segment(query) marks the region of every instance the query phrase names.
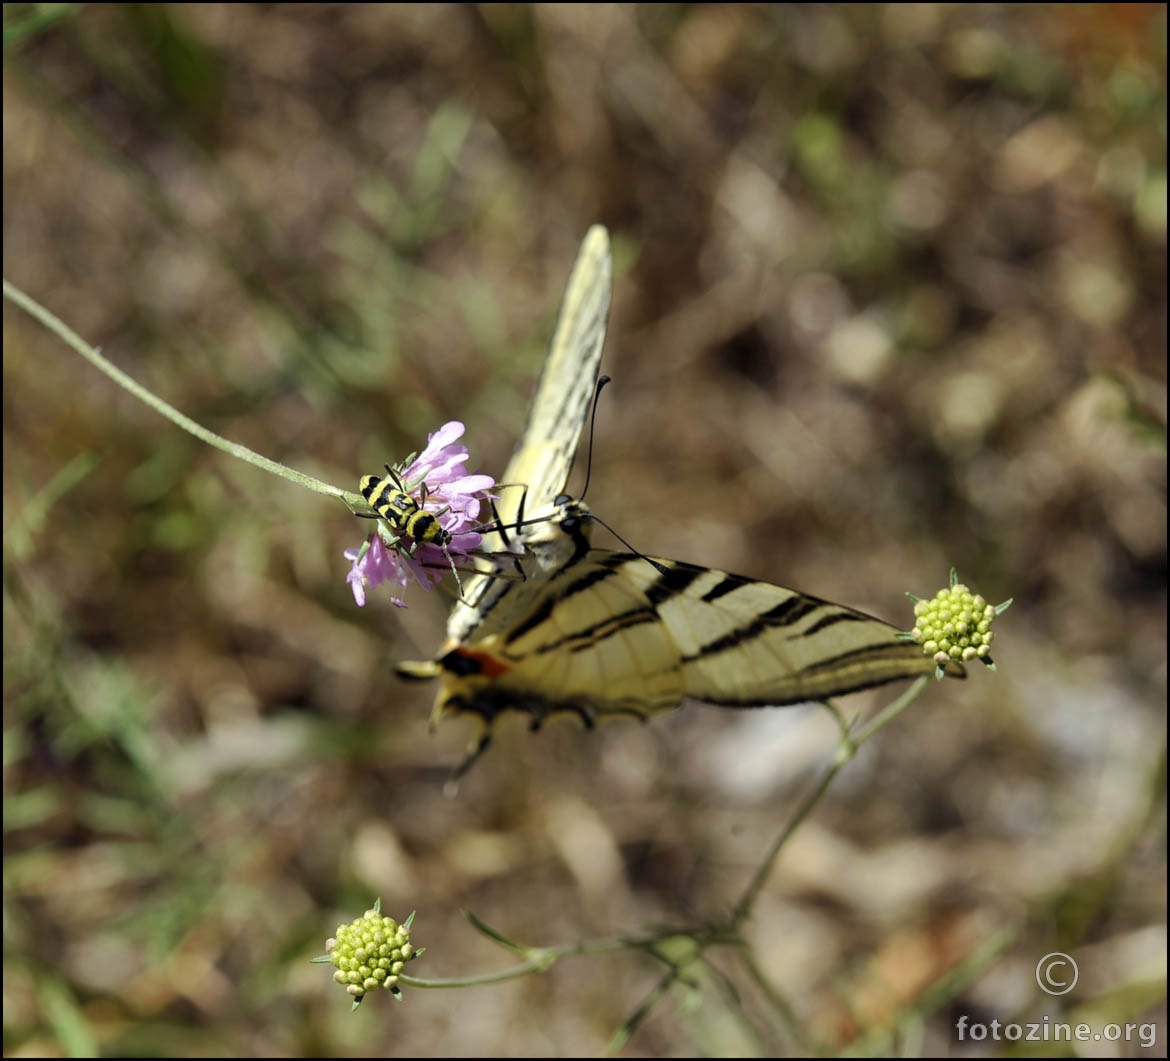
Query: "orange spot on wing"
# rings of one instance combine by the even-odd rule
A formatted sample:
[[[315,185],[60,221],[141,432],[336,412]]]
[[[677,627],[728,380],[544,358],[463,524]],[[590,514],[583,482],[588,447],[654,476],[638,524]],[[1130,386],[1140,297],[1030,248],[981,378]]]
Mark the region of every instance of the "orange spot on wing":
[[[501,676],[510,670],[510,665],[504,661],[488,653],[459,648],[455,652],[462,657],[476,661],[479,666],[479,673],[485,677],[493,679]]]

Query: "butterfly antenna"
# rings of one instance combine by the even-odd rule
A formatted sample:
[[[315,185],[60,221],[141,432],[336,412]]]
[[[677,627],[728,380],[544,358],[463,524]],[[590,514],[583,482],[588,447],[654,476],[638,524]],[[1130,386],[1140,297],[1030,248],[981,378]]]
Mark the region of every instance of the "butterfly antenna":
[[[591,477],[593,450],[595,431],[595,423],[599,397],[604,387],[612,381],[610,376],[603,375],[598,378],[595,388],[592,411],[590,421],[590,438],[587,461],[586,480],[579,499],[583,501],[587,492]],[[609,525],[595,515],[589,517],[601,524],[635,555],[647,561],[660,575],[668,575],[668,570],[662,565],[638,551]]]
[[[579,496],[579,500],[584,500],[591,478],[595,431],[595,423],[598,401],[601,391],[613,380],[607,375],[602,375],[597,380],[592,401],[592,410],[590,418],[590,431],[585,484]],[[546,522],[549,517],[542,516],[529,520],[524,519],[524,507],[527,495],[527,486],[525,486],[518,509],[516,520],[506,525],[509,529],[516,529],[533,524]],[[505,529],[493,507],[494,523],[478,528],[479,534],[500,533],[507,543]],[[559,505],[569,500],[571,495],[559,494],[554,503]]]
[[[611,377],[602,374],[597,380],[594,393],[590,421],[590,431],[585,484],[579,497],[582,501],[585,497],[589,486],[591,475],[595,430],[595,422],[599,397],[604,387],[611,382]]]
[[[607,523],[591,513],[589,518],[602,525],[632,553],[637,557],[642,559],[649,563],[660,575],[668,575],[669,571],[666,567],[655,560],[643,554],[628,542]]]

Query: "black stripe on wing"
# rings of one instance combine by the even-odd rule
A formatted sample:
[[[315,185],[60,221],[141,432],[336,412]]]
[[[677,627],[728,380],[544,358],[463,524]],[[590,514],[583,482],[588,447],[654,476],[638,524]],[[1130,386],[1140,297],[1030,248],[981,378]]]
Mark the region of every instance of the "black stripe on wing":
[[[723,579],[700,597],[703,602],[710,603],[744,585],[748,580],[740,576],[730,575],[724,575]]]
[[[695,580],[707,571],[701,567],[657,561],[664,568],[644,590],[638,591],[631,585],[631,597],[643,596],[647,603],[607,617],[589,626],[576,629],[543,644],[535,650],[536,654],[545,654],[567,646],[571,652],[587,651],[608,638],[637,624],[661,621],[657,608],[665,602],[685,593]],[[622,575],[629,565],[650,563],[645,558],[633,554],[613,553],[600,560],[597,567],[565,586],[563,590],[550,594],[507,638],[509,644],[546,622],[558,608],[569,604],[574,596],[587,592],[602,582]]]
[[[717,706],[737,708],[778,707],[826,697],[844,695],[883,685],[890,682],[920,677],[933,673],[934,663],[922,653],[920,646],[912,643],[893,642],[889,645],[874,645],[820,660],[790,676],[795,683],[807,685],[816,681],[823,672],[831,673],[834,679],[832,690],[817,695],[802,691],[786,694],[768,693],[746,697],[703,695],[695,697],[703,702]],[[946,672],[949,677],[965,679],[966,673],[960,664],[948,664]]]
[[[557,581],[565,578],[569,565],[563,568],[552,577],[547,584],[545,593],[530,613],[507,634],[505,644],[510,645],[537,628],[549,619],[555,610],[579,594],[586,592],[598,584],[617,575],[621,565],[611,557],[560,587]]]
[[[794,624],[826,603],[821,601],[794,593],[791,597],[739,627],[716,639],[701,646],[698,651],[682,658],[684,663],[697,661],[753,641],[774,628]],[[853,617],[848,614],[833,618],[833,622]]]

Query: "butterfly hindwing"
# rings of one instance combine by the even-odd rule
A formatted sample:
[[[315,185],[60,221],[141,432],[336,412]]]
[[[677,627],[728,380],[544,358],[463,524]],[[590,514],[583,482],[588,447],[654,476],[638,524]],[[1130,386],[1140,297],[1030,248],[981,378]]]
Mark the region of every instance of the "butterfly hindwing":
[[[733,707],[778,706],[839,695],[891,681],[933,673],[936,664],[915,644],[897,640],[895,627],[862,612],[764,582],[675,561],[595,549],[527,595],[527,609],[508,629],[455,647],[439,662],[444,684],[434,719],[453,711],[477,714],[489,722],[506,707],[528,712],[536,722],[559,710],[600,717],[620,713],[644,717],[677,707],[686,698]],[[948,672],[961,678],[964,669],[955,663]]]

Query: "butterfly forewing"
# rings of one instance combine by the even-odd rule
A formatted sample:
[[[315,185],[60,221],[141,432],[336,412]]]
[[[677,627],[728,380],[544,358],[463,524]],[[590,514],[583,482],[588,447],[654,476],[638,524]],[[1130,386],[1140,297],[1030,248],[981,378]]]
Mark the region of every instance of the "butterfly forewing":
[[[612,286],[612,267],[608,232],[597,224],[586,234],[568,281],[550,347],[533,400],[522,439],[503,476],[496,507],[501,524],[508,526],[523,517],[528,520],[556,514],[553,501],[563,492],[592,398],[604,343]],[[517,610],[518,602],[510,599],[502,612],[498,608],[513,591],[513,586],[490,578],[472,578],[448,619],[448,641],[464,641],[489,613],[496,613],[495,622]],[[528,554],[527,539],[538,531],[522,527],[508,532],[512,541],[499,534],[485,535],[483,551],[502,552],[512,548]],[[552,557],[523,561],[526,577],[540,579],[556,568],[560,562],[554,548]]]
[[[600,716],[616,712],[646,715],[676,707],[686,698],[727,706],[776,706],[843,694],[886,682],[933,673],[935,664],[914,644],[897,640],[895,628],[875,617],[775,585],[656,557],[654,564],[638,555],[591,550],[586,558],[545,581],[539,593],[528,593],[525,610],[508,629],[465,647],[472,653],[490,661],[493,709],[510,697],[515,706],[539,704],[543,712],[586,707]],[[451,673],[446,682],[458,708],[476,711],[477,691],[485,680]],[[950,673],[960,677],[963,669],[955,664]]]
[[[592,399],[604,345],[612,286],[612,266],[608,233],[605,228],[597,224],[590,229],[581,246],[566,287],[546,362],[542,371],[520,446],[507,466],[503,481],[527,484],[526,511],[529,516],[545,514],[556,497],[563,492]]]
[[[629,579],[641,583],[672,639],[687,698],[728,706],[781,705],[834,696],[899,679],[933,673],[936,664],[915,644],[897,640],[895,627],[867,614],[772,584],[678,562],[657,560],[670,574],[658,576],[643,559],[640,565],[632,557],[625,569]]]

